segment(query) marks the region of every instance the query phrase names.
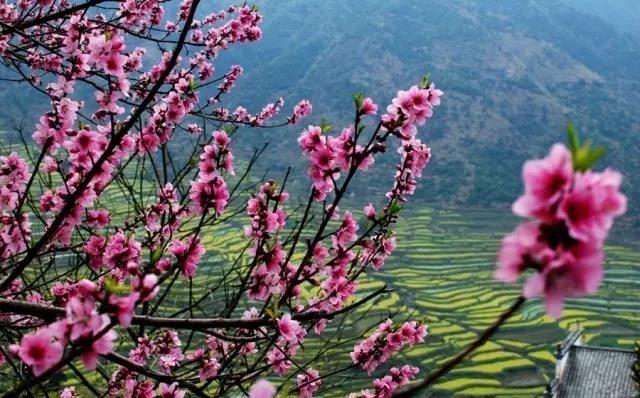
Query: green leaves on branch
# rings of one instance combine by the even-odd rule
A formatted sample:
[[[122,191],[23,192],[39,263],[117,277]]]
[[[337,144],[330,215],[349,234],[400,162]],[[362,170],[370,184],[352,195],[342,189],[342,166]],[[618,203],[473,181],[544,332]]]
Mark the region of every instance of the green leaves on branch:
[[[280,297],[279,295],[275,294],[274,295],[271,301],[267,303],[267,304],[264,310],[268,317],[272,319],[276,319],[280,316],[281,312],[278,305]]]
[[[226,125],[222,126],[221,130],[230,135],[236,130],[236,127],[232,124],[224,124]]]
[[[356,110],[360,110],[362,107],[362,106],[364,99],[364,95],[361,93],[357,93],[359,94],[354,94],[353,97],[354,103]]]
[[[105,289],[107,293],[112,294],[128,294],[131,290],[131,286],[124,284],[119,284],[117,280],[111,277],[106,277],[104,283]]]
[[[576,128],[572,123],[569,123],[567,127],[567,137],[568,145],[572,155],[572,159],[574,170],[579,171],[585,171],[591,169],[607,151],[605,147],[600,146],[592,148],[593,144],[592,140],[588,139],[583,143],[581,144]]]
[[[331,132],[333,129],[333,125],[329,124],[330,123],[323,119],[320,124],[321,132],[324,134]]]
[[[164,251],[164,247],[161,245],[160,245],[152,252],[151,253],[151,264],[155,264],[154,265],[160,260],[162,256]]]
[[[393,216],[397,215],[402,209],[402,207],[397,200],[393,200],[389,207],[389,214]]]
[[[431,82],[430,80],[430,76],[431,75],[427,74],[425,75],[424,75],[420,83],[419,84],[420,87],[424,89],[428,88]]]

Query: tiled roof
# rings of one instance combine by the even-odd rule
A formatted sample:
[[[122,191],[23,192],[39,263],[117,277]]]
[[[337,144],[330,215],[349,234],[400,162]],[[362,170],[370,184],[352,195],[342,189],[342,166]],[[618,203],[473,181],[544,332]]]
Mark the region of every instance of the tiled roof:
[[[635,354],[631,351],[615,349],[574,345],[569,349],[567,361],[564,371],[558,384],[558,398],[632,398],[636,392],[631,373],[631,367],[635,359]]]

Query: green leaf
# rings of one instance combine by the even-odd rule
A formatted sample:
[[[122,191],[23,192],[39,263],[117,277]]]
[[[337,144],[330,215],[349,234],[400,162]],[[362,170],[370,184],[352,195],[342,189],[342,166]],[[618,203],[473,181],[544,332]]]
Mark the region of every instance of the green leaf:
[[[592,150],[584,157],[582,165],[585,170],[593,168],[598,161],[606,154],[607,150],[605,147],[597,147]]]
[[[575,154],[580,146],[578,134],[575,127],[570,121],[567,126],[567,139],[570,150],[573,156]]]
[[[395,215],[399,213],[402,209],[402,207],[398,202],[394,200],[391,204],[389,208],[389,212],[391,215]]]
[[[267,307],[265,308],[265,312],[269,318],[273,319],[277,319],[280,314],[278,302],[279,302],[279,295],[275,294],[274,294],[271,301]]]
[[[425,74],[422,79],[419,85],[420,85],[421,88],[427,88],[429,85],[431,81],[430,80],[430,76],[429,74]]]
[[[357,111],[358,111],[362,108],[362,104],[364,99],[363,93],[353,94],[354,105],[355,105]]]
[[[323,119],[320,125],[321,130],[323,134],[327,133],[333,130],[333,126]]]
[[[104,283],[105,289],[107,293],[114,294],[125,294],[129,292],[131,288],[127,285],[123,284],[119,284],[115,279],[111,277],[107,277]]]
[[[160,244],[151,254],[151,264],[155,264],[158,260],[159,261],[163,253],[163,248]]]
[[[568,123],[567,128],[567,140],[572,156],[572,161],[574,170],[579,171],[585,171],[593,168],[606,152],[606,148],[601,146],[593,148],[593,141],[589,139],[584,142],[585,143],[580,144],[578,133],[575,127],[572,123]]]

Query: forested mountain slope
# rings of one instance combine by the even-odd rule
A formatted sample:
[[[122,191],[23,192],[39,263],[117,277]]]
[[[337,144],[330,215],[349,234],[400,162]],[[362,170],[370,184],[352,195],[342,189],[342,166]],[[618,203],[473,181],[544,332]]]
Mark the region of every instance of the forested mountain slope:
[[[606,2],[587,0],[537,0],[515,1],[487,0],[394,0],[384,1],[300,0],[280,1],[257,1],[264,15],[263,40],[229,53],[216,65],[219,74],[231,63],[239,63],[246,69],[237,91],[245,97],[232,97],[232,102],[247,105],[253,112],[282,94],[291,106],[300,98],[309,98],[315,106],[311,122],[318,123],[324,118],[339,127],[351,122],[351,94],[361,90],[382,105],[389,101],[397,89],[408,87],[428,72],[447,95],[424,135],[433,149],[433,161],[419,198],[432,203],[504,206],[520,192],[519,170],[524,159],[543,155],[553,142],[563,139],[565,124],[571,119],[583,134],[610,148],[603,164],[614,164],[626,174],[625,189],[632,203],[640,198],[639,156],[640,142],[640,44],[638,3],[634,0]],[[301,127],[257,132],[243,131],[235,145],[253,147],[267,140],[272,148],[265,154],[272,168],[282,170],[289,164],[302,165],[295,141]],[[0,89],[2,130],[23,123],[28,133],[40,107],[41,97],[27,97],[11,83],[4,83]],[[367,186],[380,189],[374,176]],[[383,178],[392,168],[381,168]]]

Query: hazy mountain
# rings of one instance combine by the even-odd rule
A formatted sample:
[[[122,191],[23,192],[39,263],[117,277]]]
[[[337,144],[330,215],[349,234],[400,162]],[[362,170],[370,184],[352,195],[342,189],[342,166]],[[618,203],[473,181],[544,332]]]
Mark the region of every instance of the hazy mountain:
[[[351,93],[362,91],[384,106],[398,89],[408,87],[428,72],[446,94],[442,105],[423,135],[433,148],[434,157],[420,198],[431,203],[504,206],[520,192],[520,166],[526,158],[544,155],[553,142],[564,139],[564,126],[572,119],[581,132],[609,148],[604,164],[613,164],[626,174],[625,190],[633,201],[640,198],[640,180],[636,172],[640,167],[640,113],[640,2],[633,0],[555,0],[367,0],[353,1],[329,0],[258,1],[264,16],[264,38],[259,42],[229,51],[216,66],[219,74],[231,63],[240,63],[246,70],[231,101],[246,104],[254,111],[282,94],[292,106],[299,98],[309,98],[315,107],[311,123],[326,118],[338,127],[349,123],[352,117]],[[300,129],[285,128],[258,132],[243,131],[237,144],[247,147],[268,140],[274,149],[267,154],[270,167],[280,168],[301,162],[295,139]],[[7,114],[37,115],[38,94],[27,96],[7,84],[0,88],[0,101]],[[381,168],[382,173],[372,173],[363,189],[378,185],[378,174],[387,177],[392,168]]]
[[[635,174],[639,167],[640,131],[640,39],[625,27],[639,16],[636,0],[616,0],[600,15],[597,0],[542,0],[520,1],[482,0],[405,0],[348,2],[337,0],[300,0],[287,2],[265,1],[260,3],[265,19],[263,41],[234,53],[233,60],[242,63],[246,71],[240,86],[245,93],[249,92],[255,106],[280,94],[293,101],[305,96],[313,101],[315,122],[324,117],[339,125],[351,119],[351,92],[363,91],[384,105],[399,88],[407,87],[428,72],[447,95],[425,135],[434,150],[434,162],[428,174],[428,187],[421,191],[425,199],[474,205],[503,204],[513,199],[520,189],[519,173],[522,162],[527,158],[544,154],[553,142],[564,139],[564,126],[571,119],[584,134],[610,148],[604,163],[621,168],[628,177],[625,189],[632,198],[640,198],[640,182]],[[285,130],[261,135],[283,151],[294,151],[296,132]]]
[[[630,34],[637,40],[640,35],[640,2],[633,0],[609,0],[605,2],[600,0],[561,0],[566,4],[577,9],[600,18],[611,24],[619,31]]]

